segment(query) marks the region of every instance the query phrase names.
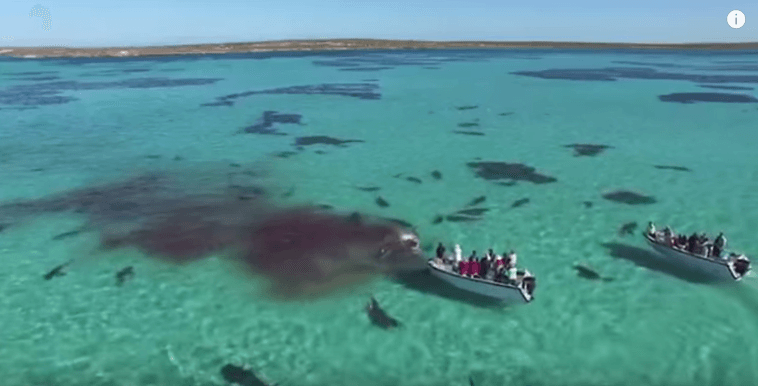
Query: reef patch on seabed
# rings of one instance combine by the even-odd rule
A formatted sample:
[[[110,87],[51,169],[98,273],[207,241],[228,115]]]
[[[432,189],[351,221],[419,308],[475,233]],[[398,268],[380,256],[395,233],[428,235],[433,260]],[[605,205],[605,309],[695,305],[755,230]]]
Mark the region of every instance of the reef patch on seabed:
[[[87,231],[99,233],[101,250],[131,247],[142,251],[146,256],[182,265],[213,255],[226,257],[271,283],[270,295],[288,298],[328,294],[383,274],[426,268],[418,247],[418,240],[404,238],[408,230],[391,221],[365,216],[356,221],[354,216],[325,211],[316,206],[287,206],[278,200],[276,178],[266,170],[223,167],[185,167],[143,174],[110,183],[84,187],[36,199],[0,203],[0,218],[9,226],[41,219],[47,215],[64,213],[84,217]],[[87,257],[71,256],[76,260]]]
[[[376,100],[381,99],[380,88],[378,85],[371,83],[336,83],[334,84],[305,85],[249,91],[221,96],[216,98],[216,101],[202,104],[202,106],[233,106],[236,99],[257,95],[293,94],[298,95],[331,95],[352,97],[367,100]]]
[[[640,205],[653,204],[658,201],[652,196],[648,196],[643,194],[625,190],[618,190],[603,194],[602,197],[607,200],[630,205]]]
[[[534,167],[519,163],[511,163],[496,161],[491,161],[487,162],[470,162],[466,164],[469,168],[473,170],[476,176],[483,179],[492,181],[504,179],[514,181],[525,181],[537,184],[543,184],[557,182],[556,178],[538,173]]]
[[[476,131],[467,131],[457,130],[453,130],[452,133],[457,134],[471,136],[485,136],[485,133]]]
[[[401,53],[363,53],[361,54],[352,54],[342,55],[332,58],[326,58],[312,61],[314,66],[337,67],[341,71],[376,71],[372,69],[384,70],[402,66],[436,66],[444,62],[424,55]]]
[[[368,192],[375,192],[381,190],[381,187],[373,186],[356,186],[355,188],[361,191]]]
[[[7,76],[31,76],[48,75],[52,75],[57,74],[60,72],[58,71],[26,71],[24,72],[6,72],[2,73],[2,75]]]
[[[286,133],[279,132],[275,124],[296,124],[301,125],[302,115],[298,114],[293,114],[281,113],[274,111],[265,111],[259,119],[252,125],[240,130],[244,133],[255,134],[271,135],[286,136]]]
[[[469,208],[465,209],[462,209],[455,212],[455,214],[459,214],[469,216],[482,216],[482,215],[491,210],[488,208]]]
[[[366,141],[360,140],[343,140],[327,136],[319,135],[321,136],[313,136],[297,137],[293,145],[297,147],[307,146],[319,144],[336,146],[341,147],[345,147],[349,143],[363,143]]]
[[[718,103],[758,103],[758,99],[750,95],[742,94],[718,93],[671,93],[673,94],[661,95],[658,98],[663,102],[672,102],[686,104],[690,104],[699,102]]]
[[[296,155],[299,154],[299,153],[291,151],[282,151],[274,154],[275,157],[286,159]]]
[[[51,75],[47,76],[25,77],[16,77],[12,78],[13,80],[22,81],[38,82],[43,81],[52,81],[61,79],[59,76]]]
[[[565,148],[574,148],[574,156],[595,156],[601,153],[605,150],[613,147],[608,145],[588,144],[571,144],[569,145],[564,145]]]
[[[714,61],[712,65],[690,64],[679,64],[660,62],[630,61],[612,61],[612,63],[647,67],[670,68],[686,69],[690,71],[704,71],[727,72],[758,72],[758,64],[754,61]]]
[[[327,55],[323,55],[311,63],[316,66],[334,67],[342,71],[365,71],[362,69],[379,68],[393,68],[405,66],[414,66],[423,69],[435,70],[439,69],[447,63],[456,62],[480,62],[495,58],[528,59],[541,59],[541,56],[518,51],[496,50],[451,49],[426,51],[422,50],[409,51],[405,50],[385,50],[379,49],[374,51],[364,51],[359,53],[351,52],[333,52]]]
[[[457,214],[451,214],[453,215],[448,215],[444,217],[445,220],[449,222],[473,222],[482,220],[484,218],[481,216],[473,216]]]
[[[655,165],[653,166],[657,169],[666,170],[672,170],[686,172],[691,172],[692,170],[686,167],[682,166],[662,165]]]
[[[107,76],[127,74],[140,73],[148,72],[151,70],[147,68],[129,68],[125,69],[113,69],[85,72],[78,75],[84,77],[88,77]]]
[[[545,79],[555,79],[579,81],[616,81],[620,79],[676,80],[687,81],[698,83],[709,83],[713,84],[734,83],[758,83],[758,75],[733,75],[711,74],[702,74],[671,72],[661,72],[655,69],[649,68],[627,67],[613,67],[609,68],[578,69],[551,69],[536,71],[522,71],[512,72],[510,74]]]
[[[16,111],[23,111],[27,110],[38,109],[38,106],[22,106],[20,107],[8,107],[0,108],[0,110],[11,111],[11,110]]]
[[[373,67],[354,67],[340,68],[339,71],[365,72],[375,72],[394,69],[394,67],[384,66],[375,66]]]
[[[139,78],[108,82],[89,82],[67,81],[45,82],[11,86],[0,90],[0,104],[10,105],[37,106],[63,104],[78,100],[76,97],[59,95],[66,91],[89,90],[132,89],[161,88],[191,86],[199,86],[213,84],[223,79],[219,78],[159,78]]]
[[[32,82],[37,81],[49,81],[61,79],[58,75],[60,71],[31,71],[29,72],[8,72],[1,74],[3,78],[4,77],[17,81],[28,81]]]
[[[716,65],[697,67],[698,70],[711,71],[736,72],[758,72],[758,63],[754,62],[746,62],[742,63],[723,63]]]
[[[619,61],[612,61],[612,63],[617,64],[621,64],[639,66],[651,67],[670,68],[686,68],[691,66],[686,65],[670,63],[662,62],[656,62],[634,61],[630,61],[623,60]]]
[[[715,85],[701,84],[703,85],[698,85],[699,87],[704,88],[716,89],[733,90],[743,90],[747,91],[754,90],[754,87],[738,86],[719,85]]]

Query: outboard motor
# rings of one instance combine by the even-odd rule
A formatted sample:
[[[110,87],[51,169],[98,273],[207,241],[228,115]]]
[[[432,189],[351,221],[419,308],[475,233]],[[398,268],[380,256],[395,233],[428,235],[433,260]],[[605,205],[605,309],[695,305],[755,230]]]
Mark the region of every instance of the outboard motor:
[[[745,275],[749,269],[750,265],[750,261],[746,256],[742,255],[741,254],[734,262],[734,269],[737,274],[741,276]]]
[[[533,276],[527,276],[523,278],[523,282],[524,288],[529,295],[532,295],[534,290],[536,287],[536,278]]]

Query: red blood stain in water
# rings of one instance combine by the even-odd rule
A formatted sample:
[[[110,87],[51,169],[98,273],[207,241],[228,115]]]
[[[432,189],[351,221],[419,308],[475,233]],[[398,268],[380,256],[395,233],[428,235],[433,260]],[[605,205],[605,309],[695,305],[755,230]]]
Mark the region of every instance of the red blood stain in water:
[[[349,216],[328,212],[312,207],[282,207],[267,197],[265,189],[259,191],[254,199],[240,200],[236,191],[229,189],[228,184],[209,178],[201,184],[178,183],[175,178],[135,178],[123,182],[74,190],[46,198],[0,205],[0,218],[10,218],[21,221],[54,212],[68,211],[88,218],[87,228],[99,232],[103,249],[135,247],[148,256],[179,264],[184,264],[219,253],[243,263],[249,269],[270,279],[280,288],[297,288],[313,285],[340,286],[345,277],[366,276],[425,269],[417,236],[398,224],[353,213]]]

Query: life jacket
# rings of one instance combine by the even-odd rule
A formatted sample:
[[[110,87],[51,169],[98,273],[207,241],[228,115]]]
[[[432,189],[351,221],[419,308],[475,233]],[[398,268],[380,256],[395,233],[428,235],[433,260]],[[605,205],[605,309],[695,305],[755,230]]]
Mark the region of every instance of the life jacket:
[[[459,264],[459,270],[461,275],[465,275],[469,274],[469,262],[467,261],[460,261]]]
[[[496,262],[496,266],[499,267],[505,265],[505,260],[501,258],[502,259],[497,259]]]

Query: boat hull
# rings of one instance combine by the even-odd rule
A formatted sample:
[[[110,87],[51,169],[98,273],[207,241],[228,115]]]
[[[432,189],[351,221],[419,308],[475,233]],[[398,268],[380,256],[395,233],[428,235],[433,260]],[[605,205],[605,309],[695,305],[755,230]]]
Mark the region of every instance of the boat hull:
[[[499,300],[505,304],[521,304],[529,302],[534,298],[523,289],[517,286],[483,280],[469,277],[465,277],[436,265],[431,259],[429,262],[429,269],[432,275],[462,290],[480,295]]]
[[[743,277],[736,273],[732,264],[726,260],[718,260],[695,255],[687,252],[677,250],[657,242],[649,235],[645,234],[644,236],[647,242],[656,253],[655,255],[663,261],[682,267],[690,271],[698,273],[714,280],[723,281],[735,281],[739,280]]]

